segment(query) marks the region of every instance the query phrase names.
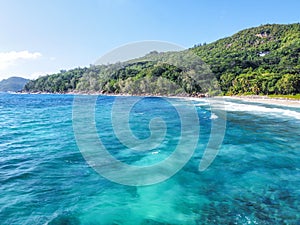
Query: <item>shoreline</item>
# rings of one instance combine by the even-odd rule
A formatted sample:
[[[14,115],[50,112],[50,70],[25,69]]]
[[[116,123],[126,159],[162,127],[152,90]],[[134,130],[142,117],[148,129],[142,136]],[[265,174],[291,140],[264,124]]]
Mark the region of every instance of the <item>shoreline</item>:
[[[86,95],[109,96],[121,96],[128,97],[132,96],[149,97],[159,97],[178,98],[188,98],[203,99],[211,97],[206,94],[199,93],[197,94],[179,94],[175,95],[175,94],[166,95],[160,94],[139,94],[119,93],[106,93],[93,91],[87,92],[74,91],[68,92],[53,92],[55,93],[49,92],[27,92],[21,91],[23,92],[7,92],[5,93],[18,94],[26,94],[39,95],[37,94],[44,95]]]
[[[93,95],[114,96],[134,96],[155,97],[180,98],[183,98],[196,101],[202,99],[202,100],[210,98],[219,99],[217,98],[224,99],[229,99],[240,100],[246,102],[259,103],[277,105],[282,106],[295,107],[299,107],[300,109],[300,100],[280,97],[276,98],[276,97],[269,98],[271,97],[265,96],[252,95],[246,96],[214,96],[210,97],[201,95],[202,96],[188,95],[158,95],[160,94],[154,95],[148,94],[140,95],[126,94],[122,93],[122,94],[111,93],[89,92],[79,92],[75,91],[77,92],[54,93],[42,92],[15,92],[15,94],[58,94],[65,95]]]
[[[231,99],[240,100],[246,102],[259,103],[275,105],[293,107],[299,107],[300,109],[300,100],[284,98],[280,97],[276,98],[271,98],[267,96],[224,96],[219,98],[227,99]]]

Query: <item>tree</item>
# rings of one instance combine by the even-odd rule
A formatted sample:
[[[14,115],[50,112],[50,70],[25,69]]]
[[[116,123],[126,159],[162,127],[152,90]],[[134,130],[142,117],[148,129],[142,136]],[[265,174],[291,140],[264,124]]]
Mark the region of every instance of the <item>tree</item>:
[[[295,94],[300,92],[300,75],[286,74],[276,83],[277,92],[280,94]]]

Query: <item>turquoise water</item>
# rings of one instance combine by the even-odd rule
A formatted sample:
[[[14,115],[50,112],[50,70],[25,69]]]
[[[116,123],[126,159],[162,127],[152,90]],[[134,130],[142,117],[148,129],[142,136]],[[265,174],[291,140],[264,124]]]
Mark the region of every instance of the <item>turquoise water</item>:
[[[196,151],[188,163],[171,178],[161,183],[144,187],[126,186],[111,182],[98,174],[84,159],[76,143],[72,125],[72,95],[28,95],[0,94],[0,224],[192,224],[300,224],[300,108],[287,107],[250,103],[239,101],[227,100],[227,125],[224,140],[217,157],[208,169],[202,172],[198,171],[199,163],[209,138],[212,120],[223,120],[211,114],[209,104],[204,100],[195,101],[200,122],[200,138]],[[123,148],[122,144],[117,140],[110,125],[110,111],[115,97],[99,97],[96,109],[96,124],[99,135],[113,156],[124,162],[137,165],[143,164],[148,165],[157,163],[169,156],[178,142],[178,114],[160,98],[147,98],[134,109],[130,118],[131,128],[136,136],[142,139],[149,135],[148,123],[151,116],[161,115],[167,122],[168,129],[163,143],[155,150],[136,154]]]

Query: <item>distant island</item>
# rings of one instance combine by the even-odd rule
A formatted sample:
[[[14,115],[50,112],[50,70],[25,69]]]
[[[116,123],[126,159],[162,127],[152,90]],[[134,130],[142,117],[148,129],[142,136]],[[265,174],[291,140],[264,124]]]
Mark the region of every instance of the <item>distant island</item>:
[[[181,52],[173,52],[159,53],[154,51],[139,59],[108,65],[94,65],[84,68],[77,68],[41,77],[26,84],[23,91],[30,92],[65,93],[75,92],[118,94],[178,94],[197,95],[201,94],[216,95],[296,95],[300,93],[300,23],[286,25],[270,24],[243,30],[229,37],[221,39],[209,44],[203,43]],[[195,55],[205,63],[200,63],[190,55]],[[183,62],[177,67],[175,62]]]
[[[10,77],[10,78],[0,81],[0,92],[9,92],[7,91],[15,92],[20,91],[24,88],[25,84],[30,80],[20,77]]]

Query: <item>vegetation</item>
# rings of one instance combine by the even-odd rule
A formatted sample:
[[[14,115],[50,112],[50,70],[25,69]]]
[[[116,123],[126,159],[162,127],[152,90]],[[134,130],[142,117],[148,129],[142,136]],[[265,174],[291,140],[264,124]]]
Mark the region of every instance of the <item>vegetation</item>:
[[[24,88],[25,91],[34,92],[41,92],[58,93],[62,93],[71,91],[76,89],[77,86],[79,81],[85,73],[86,73],[90,70],[87,68],[77,68],[68,71],[62,70],[61,69],[60,73],[44,76],[41,77],[35,80],[32,80],[27,83]]]
[[[0,91],[3,92],[12,91],[14,92],[22,90],[27,82],[30,80],[19,77],[10,77],[10,78],[2,80],[0,83]]]
[[[222,39],[207,45],[202,45],[195,46],[192,50],[211,66],[211,70],[216,76],[220,83],[221,88],[224,94],[263,94],[267,95],[272,94],[293,94],[300,93],[300,23],[288,25],[265,25],[244,30],[230,37]]]
[[[132,60],[124,63],[119,63],[108,65],[100,65],[98,66],[92,65],[88,68],[79,68],[67,71],[62,71],[57,74],[45,76],[29,82],[24,89],[26,91],[37,92],[63,93],[72,91],[129,94],[147,94],[166,95],[195,94],[199,92],[215,94],[219,89],[218,82],[211,72],[208,66],[204,63],[194,54],[188,51],[170,52],[164,53],[152,52],[145,56],[136,60]]]
[[[300,100],[300,94],[295,94],[297,95],[270,95],[267,97],[274,98],[282,98],[287,99]]]
[[[154,51],[141,58],[122,63],[96,66],[92,65],[88,68],[79,68],[67,71],[62,71],[57,74],[45,76],[29,82],[25,87],[25,91],[35,92],[39,91],[48,92],[68,92],[73,91],[111,93],[146,94],[190,94],[203,93],[233,95],[241,94],[288,95],[294,95],[300,92],[300,23],[286,25],[269,24],[241,31],[230,37],[224,38],[210,44],[197,45],[190,49],[180,52],[159,53]]]

